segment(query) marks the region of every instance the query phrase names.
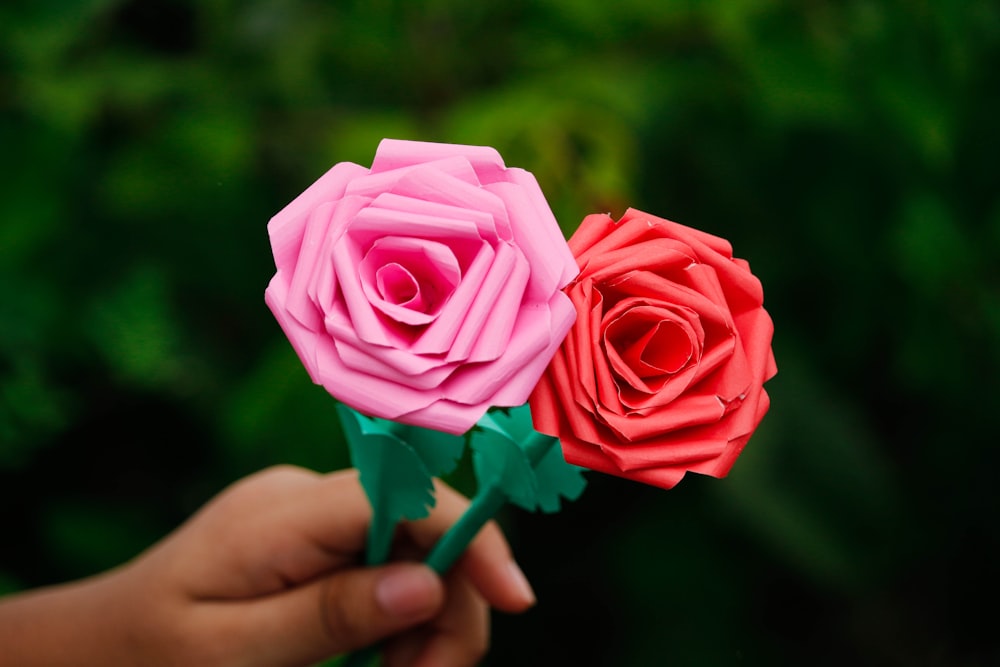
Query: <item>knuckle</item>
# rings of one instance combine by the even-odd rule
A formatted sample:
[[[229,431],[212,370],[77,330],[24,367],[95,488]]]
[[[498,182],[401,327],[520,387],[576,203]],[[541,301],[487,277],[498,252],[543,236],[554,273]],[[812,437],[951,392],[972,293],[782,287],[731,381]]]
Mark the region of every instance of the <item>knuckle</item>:
[[[329,640],[337,646],[353,645],[358,637],[362,636],[363,624],[355,610],[351,609],[343,603],[348,597],[333,584],[334,579],[328,579],[321,587],[319,596],[320,616],[323,631]]]

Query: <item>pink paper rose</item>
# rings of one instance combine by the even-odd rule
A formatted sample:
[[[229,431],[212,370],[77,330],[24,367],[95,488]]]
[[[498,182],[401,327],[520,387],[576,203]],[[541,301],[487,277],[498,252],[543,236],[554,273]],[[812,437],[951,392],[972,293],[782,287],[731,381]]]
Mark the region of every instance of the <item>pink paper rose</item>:
[[[562,290],[579,270],[535,178],[525,170],[507,167],[493,148],[390,140],[381,141],[370,169],[351,163],[338,163],[269,221],[268,230],[277,271],[265,292],[266,301],[314,381],[345,404],[370,415],[458,434],[467,431],[489,407],[523,405],[575,318],[575,309]]]

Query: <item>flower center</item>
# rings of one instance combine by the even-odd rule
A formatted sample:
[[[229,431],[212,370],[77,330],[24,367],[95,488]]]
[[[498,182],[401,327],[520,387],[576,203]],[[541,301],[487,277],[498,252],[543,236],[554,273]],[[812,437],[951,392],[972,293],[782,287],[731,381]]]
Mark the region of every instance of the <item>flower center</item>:
[[[390,263],[376,270],[376,282],[379,295],[389,303],[408,307],[419,311],[423,304],[423,300],[418,282],[410,272],[403,266],[397,263]]]
[[[375,241],[365,254],[358,267],[363,291],[371,305],[393,320],[405,325],[424,325],[434,320],[461,280],[462,271],[453,251],[445,244],[429,240],[404,237],[383,237]]]
[[[669,321],[659,321],[625,353],[626,359],[638,366],[642,365],[661,373],[675,373],[683,368],[691,358],[693,352],[692,341],[677,323]]]

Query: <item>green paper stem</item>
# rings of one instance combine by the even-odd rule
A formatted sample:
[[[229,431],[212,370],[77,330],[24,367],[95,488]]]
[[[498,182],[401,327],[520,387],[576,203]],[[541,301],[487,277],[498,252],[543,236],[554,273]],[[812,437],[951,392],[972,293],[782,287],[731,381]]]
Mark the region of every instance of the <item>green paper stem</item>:
[[[557,438],[533,431],[521,446],[527,457],[532,467],[535,468],[548,452],[554,444],[558,442]]]
[[[496,483],[477,490],[469,507],[458,520],[437,542],[425,560],[425,564],[441,575],[445,574],[460,557],[472,540],[489,520],[494,517],[507,501],[506,495]],[[555,438],[533,431],[520,446],[534,469],[552,447],[559,441]],[[376,644],[356,651],[347,656],[341,667],[368,667],[377,656],[380,645]]]
[[[498,485],[494,484],[477,490],[469,507],[458,520],[437,542],[424,562],[439,574],[444,574],[457,560],[482,528],[503,506],[508,499]],[[522,446],[532,466],[535,467],[548,451],[558,440],[549,436],[533,432]]]
[[[490,486],[485,489],[478,491],[467,510],[463,513],[457,522],[438,540],[425,561],[426,564],[439,574],[443,575],[461,555],[480,530],[502,507],[506,501],[506,496],[498,486]]]

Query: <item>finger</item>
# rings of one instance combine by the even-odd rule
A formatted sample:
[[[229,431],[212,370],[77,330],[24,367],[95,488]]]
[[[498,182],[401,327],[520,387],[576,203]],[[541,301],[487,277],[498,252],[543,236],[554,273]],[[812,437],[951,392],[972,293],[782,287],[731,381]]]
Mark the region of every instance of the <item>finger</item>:
[[[400,563],[377,568],[361,568],[340,571],[324,579],[281,594],[252,601],[226,603],[224,625],[239,624],[239,633],[253,650],[254,662],[261,665],[288,665],[307,664],[373,644],[385,638],[423,623],[440,613],[445,601],[444,583],[427,566],[411,563]]]
[[[447,583],[447,598],[444,610],[429,623],[414,631],[394,637],[387,647],[383,657],[386,667],[464,667],[478,664],[489,648],[489,607],[477,590],[464,575],[456,573],[449,577]]]
[[[223,492],[173,538],[163,558],[166,571],[172,572],[193,599],[243,598],[271,594],[321,575],[332,569],[352,565],[363,548],[370,510],[355,471],[349,470],[322,476],[305,470],[283,467],[252,476]]]
[[[506,612],[521,612],[534,605],[536,600],[532,587],[512,556],[510,548],[499,527],[495,521],[488,521],[472,541],[455,569],[466,574],[485,599],[493,606]],[[428,518],[405,524],[405,529],[415,543],[427,550],[453,525],[469,506],[469,500],[442,482],[436,482],[435,507]]]

